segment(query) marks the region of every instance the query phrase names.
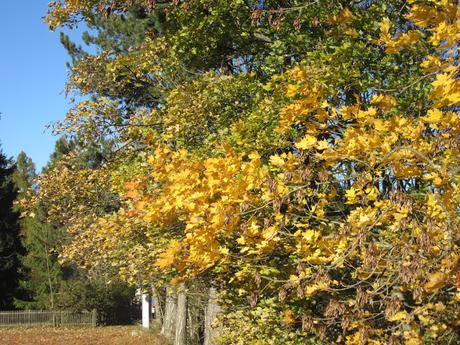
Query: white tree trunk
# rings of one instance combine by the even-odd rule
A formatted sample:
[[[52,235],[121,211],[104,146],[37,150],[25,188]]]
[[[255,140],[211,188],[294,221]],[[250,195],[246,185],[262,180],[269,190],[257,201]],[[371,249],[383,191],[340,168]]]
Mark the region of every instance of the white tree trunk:
[[[165,308],[163,324],[161,334],[170,340],[174,337],[175,333],[176,309],[176,295],[174,290],[170,286],[166,290],[166,295]]]
[[[213,323],[217,317],[220,312],[220,308],[217,303],[217,291],[213,288],[209,288],[209,297],[207,305],[205,312],[205,318],[204,341],[204,345],[216,345],[216,340],[219,335],[220,331],[219,327],[213,327]]]
[[[179,288],[177,300],[176,324],[175,335],[175,340],[174,345],[186,345],[186,330],[187,308],[187,299],[185,291],[185,285],[181,284]]]

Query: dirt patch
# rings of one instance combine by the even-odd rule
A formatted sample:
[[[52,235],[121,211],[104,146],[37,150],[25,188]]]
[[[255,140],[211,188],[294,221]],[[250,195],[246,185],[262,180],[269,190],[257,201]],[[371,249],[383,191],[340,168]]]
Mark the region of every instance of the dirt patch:
[[[118,327],[106,327],[70,329],[56,328],[32,328],[0,329],[0,345],[164,345],[160,338],[149,332],[144,331],[137,327],[132,326],[128,327],[124,326]]]

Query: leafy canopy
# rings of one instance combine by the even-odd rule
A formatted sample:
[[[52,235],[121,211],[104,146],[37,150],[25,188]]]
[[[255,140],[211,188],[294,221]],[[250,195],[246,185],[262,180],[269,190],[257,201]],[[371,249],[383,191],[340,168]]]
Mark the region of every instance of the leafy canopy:
[[[148,37],[133,50],[117,54],[107,51],[80,60],[71,73],[70,85],[94,97],[74,108],[59,128],[82,140],[111,138],[116,148],[99,168],[82,168],[72,164],[72,156],[56,170],[42,176],[40,198],[55,206],[52,216],[61,219],[75,239],[62,254],[86,266],[110,264],[129,282],[208,279],[220,289],[225,311],[223,341],[228,344],[302,344],[306,343],[385,344],[458,343],[459,309],[459,176],[460,89],[458,60],[459,20],[454,1],[241,1],[198,0],[164,2],[138,1],[145,11],[162,10],[166,19],[162,33]],[[134,2],[65,1],[52,4],[48,19],[50,26],[72,24],[77,17],[89,20],[96,13],[122,13]],[[128,108],[122,94],[135,83],[155,101]],[[100,85],[108,85],[119,93],[108,92]]]

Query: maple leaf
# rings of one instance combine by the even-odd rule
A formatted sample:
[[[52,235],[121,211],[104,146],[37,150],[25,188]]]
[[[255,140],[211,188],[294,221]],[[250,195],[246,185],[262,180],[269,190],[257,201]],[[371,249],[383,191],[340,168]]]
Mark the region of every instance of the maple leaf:
[[[433,292],[438,290],[445,286],[447,282],[447,277],[445,273],[441,272],[436,272],[428,275],[428,281],[424,286],[425,290],[429,292]]]
[[[270,164],[277,167],[283,167],[286,163],[284,159],[278,155],[274,155],[270,157]]]
[[[307,150],[315,146],[317,142],[317,138],[311,135],[307,134],[304,138],[302,138],[300,142],[296,143],[296,147],[303,150]]]
[[[407,319],[408,315],[409,314],[405,311],[399,311],[392,316],[387,319],[390,321],[402,321]]]
[[[438,123],[442,120],[443,116],[443,113],[438,109],[430,109],[425,117],[423,118],[425,122],[433,124],[437,124]]]

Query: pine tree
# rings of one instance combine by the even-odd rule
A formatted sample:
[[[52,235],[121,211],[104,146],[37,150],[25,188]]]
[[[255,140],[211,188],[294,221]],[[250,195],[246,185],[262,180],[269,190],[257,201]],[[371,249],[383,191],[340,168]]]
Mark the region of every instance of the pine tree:
[[[116,279],[110,279],[112,283],[108,284],[107,271],[102,274],[92,274],[90,280],[88,272],[82,270],[71,264],[61,264],[58,260],[58,254],[67,240],[68,236],[64,228],[57,224],[50,223],[47,219],[47,215],[50,205],[45,202],[40,202],[31,210],[27,211],[28,216],[21,219],[20,224],[23,244],[27,252],[21,259],[25,272],[20,282],[20,286],[25,293],[24,297],[15,300],[15,305],[22,309],[53,309],[62,308],[75,310],[90,309],[96,308],[106,321],[111,323],[126,322],[132,317],[130,309],[134,291]],[[97,148],[93,146],[83,149],[73,141],[62,136],[55,144],[55,149],[43,171],[51,169],[69,153],[78,151],[80,155],[75,164],[90,167],[100,165],[104,153],[99,152]],[[33,197],[37,192],[35,166],[32,160],[22,151],[17,158],[17,168],[14,173],[13,178],[18,190],[18,200]],[[122,315],[118,318],[111,315],[113,310],[118,308],[123,309]]]
[[[115,82],[107,83],[106,73],[114,59],[118,56],[128,56],[130,52],[134,51],[145,42],[146,38],[162,36],[165,30],[165,15],[161,5],[150,14],[143,7],[134,6],[126,13],[121,14],[113,13],[109,15],[96,14],[86,24],[89,30],[81,34],[84,45],[80,45],[71,40],[67,35],[61,32],[60,37],[60,42],[68,52],[71,62],[67,63],[67,67],[72,70],[85,65],[85,61],[89,60],[102,53],[106,58],[99,60],[99,62],[91,72],[94,83],[99,85],[97,94],[121,101],[126,109],[132,112],[136,107],[151,107],[157,105],[160,97],[156,91],[156,82],[147,75],[141,76],[133,74],[128,67],[125,71],[126,75]],[[125,85],[122,92],[115,86],[122,82]],[[69,83],[69,90],[75,88]]]
[[[11,159],[7,159],[5,155],[0,151],[0,310],[11,309],[13,305],[14,298],[19,294],[19,275],[20,263],[19,256],[23,253],[23,249],[20,239],[18,219],[19,215],[14,209],[13,204],[17,194],[17,189],[13,181],[13,175],[15,168]]]
[[[45,205],[37,205],[30,216],[25,217],[21,219],[20,224],[23,245],[27,253],[20,258],[25,271],[20,283],[21,287],[25,293],[24,298],[15,300],[15,305],[20,308],[33,309],[53,309],[54,305],[54,296],[59,284],[61,273],[61,267],[57,260],[57,256],[54,250],[63,237],[63,232],[49,224],[47,224],[45,219],[47,206]],[[32,160],[22,151],[16,159],[16,169],[13,175],[13,179],[18,191],[18,200],[29,198],[36,193],[36,178],[35,165]],[[55,150],[54,156],[59,156],[62,150]],[[60,147],[65,144],[60,143]]]
[[[27,196],[28,192],[34,185],[34,180],[37,178],[35,165],[31,158],[27,156],[25,152],[21,151],[16,159],[16,169],[13,174],[13,180],[18,190],[18,198],[25,197]]]

